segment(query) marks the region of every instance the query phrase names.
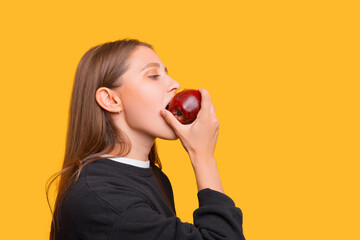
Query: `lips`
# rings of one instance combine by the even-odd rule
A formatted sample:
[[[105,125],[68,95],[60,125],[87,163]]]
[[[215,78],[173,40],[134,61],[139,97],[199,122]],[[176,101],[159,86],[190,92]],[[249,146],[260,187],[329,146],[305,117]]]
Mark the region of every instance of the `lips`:
[[[171,101],[175,95],[173,96],[169,99],[168,103],[165,108],[167,111],[169,106],[169,105]]]

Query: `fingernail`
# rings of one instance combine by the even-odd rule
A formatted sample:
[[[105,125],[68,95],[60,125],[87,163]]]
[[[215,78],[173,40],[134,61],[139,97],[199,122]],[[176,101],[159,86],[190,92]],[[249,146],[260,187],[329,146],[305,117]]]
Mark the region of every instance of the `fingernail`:
[[[164,116],[165,116],[166,112],[165,110],[161,110],[161,115]]]

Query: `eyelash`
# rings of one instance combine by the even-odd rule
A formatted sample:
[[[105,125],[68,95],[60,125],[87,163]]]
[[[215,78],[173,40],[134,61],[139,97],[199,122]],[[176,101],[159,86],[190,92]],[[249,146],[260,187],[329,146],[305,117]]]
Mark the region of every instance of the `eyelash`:
[[[161,75],[150,75],[152,76],[148,76],[153,79],[157,79],[158,76],[159,77]],[[152,78],[152,77],[156,77],[156,78]]]

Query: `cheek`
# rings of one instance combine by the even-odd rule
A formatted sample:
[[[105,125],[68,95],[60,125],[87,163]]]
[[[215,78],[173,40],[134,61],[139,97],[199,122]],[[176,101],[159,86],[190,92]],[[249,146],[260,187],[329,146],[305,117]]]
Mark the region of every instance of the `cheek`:
[[[125,115],[127,123],[131,128],[136,130],[147,134],[157,138],[165,139],[170,140],[174,140],[178,138],[173,130],[166,122],[160,114],[160,110],[162,107],[162,103],[158,103],[155,101],[150,101],[150,99],[146,99],[149,101],[139,101],[139,98],[138,101],[134,101],[128,104],[125,111]]]
[[[160,93],[155,91],[154,89],[142,89],[141,92],[138,88],[138,91],[134,91],[124,103],[125,114],[129,125],[134,128],[147,128],[156,126],[161,119],[160,110],[162,107],[162,102]]]

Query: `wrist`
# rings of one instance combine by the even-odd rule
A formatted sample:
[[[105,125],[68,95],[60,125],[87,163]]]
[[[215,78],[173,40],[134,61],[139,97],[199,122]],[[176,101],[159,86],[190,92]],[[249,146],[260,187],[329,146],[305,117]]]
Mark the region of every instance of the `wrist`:
[[[190,156],[190,158],[192,165],[194,169],[199,168],[207,168],[211,166],[216,166],[216,161],[213,155],[199,154],[195,155]]]
[[[199,161],[194,161],[193,163],[193,167],[197,183],[198,191],[207,188],[218,191],[219,192],[224,193],[218,170],[217,165],[215,158],[212,157],[210,158],[199,159]]]
[[[203,152],[197,151],[189,151],[188,154],[189,155],[191,159],[202,158],[214,158],[214,154],[211,154],[211,152],[206,152],[208,151]]]

